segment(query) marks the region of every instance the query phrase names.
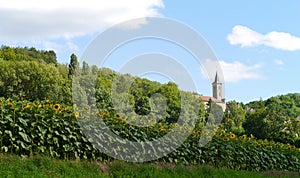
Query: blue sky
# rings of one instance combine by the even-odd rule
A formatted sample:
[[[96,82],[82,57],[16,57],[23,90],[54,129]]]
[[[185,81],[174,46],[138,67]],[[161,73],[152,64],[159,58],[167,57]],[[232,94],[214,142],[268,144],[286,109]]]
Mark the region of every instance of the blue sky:
[[[268,0],[262,1],[255,0],[251,1],[240,1],[236,0],[220,1],[215,0],[207,1],[137,0],[129,0],[125,1],[117,0],[106,1],[102,0],[70,1],[47,0],[43,1],[32,0],[26,1],[14,0],[8,1],[0,0],[0,19],[2,23],[0,27],[0,43],[5,45],[18,46],[34,46],[40,49],[54,49],[58,55],[58,61],[62,63],[69,63],[69,56],[73,52],[79,57],[94,38],[106,29],[117,23],[134,18],[153,16],[173,19],[191,27],[203,37],[214,51],[222,68],[225,80],[225,96],[227,100],[234,100],[246,102],[281,94],[300,91],[299,77],[300,55],[300,20],[300,4],[300,0],[280,1],[272,1]],[[187,65],[193,65],[189,55],[174,45],[152,40],[146,40],[143,42],[137,41],[131,44],[124,45],[115,55],[110,56],[113,62],[105,64],[118,71],[118,65],[123,64],[125,59],[119,57],[130,58],[136,55],[152,50],[186,59],[181,62]],[[198,92],[207,95],[211,95],[210,83],[201,73],[200,69],[191,70],[191,75],[196,78]],[[165,81],[158,76],[158,80]]]

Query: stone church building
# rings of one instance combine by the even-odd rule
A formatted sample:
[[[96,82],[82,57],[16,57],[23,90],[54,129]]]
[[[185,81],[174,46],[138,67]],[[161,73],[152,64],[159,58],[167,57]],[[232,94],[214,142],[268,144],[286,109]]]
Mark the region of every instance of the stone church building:
[[[222,83],[219,78],[218,75],[218,73],[216,73],[214,82],[212,84],[212,90],[213,96],[199,96],[198,94],[197,98],[201,99],[206,105],[209,101],[210,100],[215,103],[222,107],[222,110],[225,111],[226,107],[225,97],[224,99],[223,96],[223,90]]]

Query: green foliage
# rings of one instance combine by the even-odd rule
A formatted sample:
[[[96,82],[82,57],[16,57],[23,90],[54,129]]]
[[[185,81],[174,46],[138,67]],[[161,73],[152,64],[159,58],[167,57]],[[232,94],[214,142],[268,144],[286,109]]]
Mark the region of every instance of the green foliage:
[[[100,156],[100,154],[83,135],[76,118],[77,114],[73,112],[73,107],[57,104],[53,104],[49,101],[36,102],[20,101],[16,102],[9,99],[0,98],[0,147],[1,152],[15,153],[19,155],[23,155],[46,154],[52,157],[59,158],[78,158],[92,159]]]
[[[13,177],[17,178],[36,177],[44,177],[42,178],[51,177],[57,177],[74,178],[79,177],[77,178],[83,177],[96,178],[107,177],[102,173],[100,168],[97,163],[90,162],[82,160],[83,161],[76,161],[72,160],[66,161],[51,159],[48,157],[39,155],[27,158],[23,158],[16,156],[5,154],[0,154],[0,177]]]
[[[56,53],[52,50],[46,51],[42,50],[38,50],[32,47],[30,48],[27,47],[23,48],[17,47],[15,48],[7,46],[1,46],[0,51],[0,59],[2,58],[3,60],[10,61],[10,60],[17,61],[24,61],[22,60],[29,61],[34,61],[43,62],[49,64],[57,64],[57,60]]]
[[[69,66],[69,70],[68,74],[69,78],[73,77],[74,75],[77,76],[79,75],[79,63],[76,55],[75,54],[71,54],[70,58],[70,62],[68,68]]]
[[[146,163],[141,164],[135,163],[127,163],[118,161],[114,161],[109,163],[81,161],[67,160],[63,161],[49,158],[44,156],[37,156],[26,158],[22,158],[12,155],[0,154],[0,177],[16,177],[20,178],[25,177],[64,177],[68,178],[83,177],[93,178],[110,177],[133,177],[144,178],[142,177],[153,178],[161,177],[170,178],[194,177],[201,178],[213,177],[232,178],[263,178],[273,173],[274,177],[284,176],[289,177],[296,177],[300,175],[297,173],[284,171],[280,172],[278,171],[262,172],[261,173],[246,171],[237,171],[228,169],[220,168],[219,169],[206,166],[185,166],[170,164],[156,163],[158,164]]]
[[[245,121],[245,117],[246,111],[242,108],[241,104],[235,101],[231,101],[231,102],[226,103],[226,111],[225,109],[223,124],[225,129],[236,134],[241,135],[245,132],[243,127],[242,125]]]
[[[300,114],[300,93],[289,93],[291,94],[281,95],[268,98],[270,99],[264,100],[254,101],[249,103],[244,106],[246,110],[251,110],[249,109],[255,110],[266,107],[270,105],[275,105],[281,108],[283,112],[284,115],[289,117],[291,118],[295,118],[299,116]]]
[[[206,164],[218,167],[225,167],[240,170],[262,171],[263,170],[281,170],[300,171],[300,150],[293,145],[264,140],[256,140],[252,135],[248,136],[244,135],[239,137],[232,133],[227,133],[221,130],[201,131],[201,129],[194,128],[186,122],[181,125],[166,123],[158,123],[152,120],[145,121],[144,126],[135,126],[129,123],[128,118],[115,114],[107,112],[103,112],[99,116],[113,132],[123,138],[137,142],[156,139],[163,136],[176,126],[181,130],[190,130],[191,134],[185,142],[177,149],[168,155],[159,159],[159,162],[190,164]],[[26,155],[45,154],[55,158],[70,159],[74,158],[81,159],[88,159],[107,160],[111,159],[98,150],[84,137],[81,129],[78,124],[78,119],[85,121],[90,121],[85,118],[80,118],[81,113],[73,112],[73,107],[57,104],[53,104],[49,101],[36,102],[20,101],[17,102],[9,99],[0,98],[0,148],[1,152],[10,153],[15,153],[19,155]],[[199,144],[200,137],[211,137],[212,132],[215,135],[209,143],[202,148]],[[89,130],[97,135],[101,134],[101,130],[94,125]],[[176,139],[180,132],[172,134]],[[99,144],[95,139],[94,144]],[[109,149],[117,149],[112,146]]]
[[[89,75],[91,72],[90,68],[87,62],[83,61],[82,68],[82,75]]]
[[[17,98],[21,100],[27,99],[30,100],[36,100],[51,99],[57,102],[67,102],[70,97],[71,99],[70,84],[66,78],[59,72],[57,67],[52,64],[44,64],[39,62],[33,61],[2,61],[0,71],[0,96],[7,97]]]
[[[266,139],[273,140],[285,143],[292,143],[300,146],[300,134],[299,130],[300,126],[300,121],[296,119],[300,114],[300,109],[299,104],[300,100],[300,96],[299,92],[294,94],[289,94],[272,97],[264,101],[265,100],[256,101],[248,103],[244,107],[247,112],[246,115],[246,121],[242,124],[247,134],[252,134],[261,139]]]
[[[121,162],[114,161],[109,168],[111,177],[137,177],[141,178],[148,177],[154,178],[158,177],[171,178],[193,177],[202,178],[212,177],[233,178],[233,177],[240,178],[247,178],[245,177],[254,178],[264,178],[263,174],[255,173],[256,172],[237,171],[226,169],[216,169],[203,166],[187,167],[178,165],[158,163],[156,164],[133,164]]]
[[[176,84],[171,82],[170,82],[165,85],[163,85],[158,89],[158,93],[161,93],[166,98],[167,104],[167,112],[169,116],[166,119],[167,122],[173,123],[177,122],[177,120],[180,114],[181,110],[181,99],[180,92]]]
[[[183,118],[183,122],[178,128],[194,132],[179,149],[159,160],[165,162],[191,164],[208,163],[216,166],[252,170],[278,169],[283,170],[299,170],[299,154],[293,146],[287,147],[274,142],[290,143],[300,147],[300,122],[296,119],[300,114],[300,94],[290,94],[273,97],[266,100],[255,101],[244,105],[234,101],[227,103],[222,127],[228,132],[221,137],[211,138],[209,133],[202,133],[204,126],[213,131],[223,115],[222,108],[210,101],[206,112],[203,102],[199,101],[192,93],[180,91],[175,83],[162,84],[145,79],[119,74],[107,68],[98,69],[97,66],[90,66],[84,61],[81,68],[75,53],[70,56],[70,64],[66,65],[56,63],[56,55],[54,51],[40,51],[33,48],[14,48],[2,46],[0,50],[0,95],[13,100],[0,98],[0,150],[21,155],[46,154],[58,158],[67,158],[110,159],[102,154],[84,137],[76,119],[81,113],[91,111],[88,106],[97,107],[96,115],[100,115],[97,119],[101,119],[118,135],[132,141],[141,141],[157,139],[163,136],[176,126],[178,118]],[[261,142],[253,139],[246,141],[242,138],[232,139],[232,135],[243,135],[244,133],[248,135],[254,134],[256,138],[271,140]],[[204,147],[199,147],[199,140],[202,136],[206,136],[213,141]],[[80,112],[73,113],[72,101],[80,104]],[[95,133],[102,132],[96,127],[91,127]],[[192,121],[196,121],[196,127],[191,127]],[[284,166],[278,163],[283,160],[285,161]],[[51,104],[48,100],[60,104]],[[175,133],[171,139],[175,139]]]

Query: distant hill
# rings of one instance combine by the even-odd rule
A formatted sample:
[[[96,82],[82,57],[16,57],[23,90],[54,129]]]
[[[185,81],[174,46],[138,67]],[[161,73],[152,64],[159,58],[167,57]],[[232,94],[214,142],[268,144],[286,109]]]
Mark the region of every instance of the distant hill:
[[[300,114],[300,93],[289,93],[289,94],[274,96],[266,100],[260,100],[247,103],[244,107],[247,110],[256,110],[260,108],[269,106],[270,105],[276,105],[280,107],[283,111],[284,115],[294,118],[297,118]]]

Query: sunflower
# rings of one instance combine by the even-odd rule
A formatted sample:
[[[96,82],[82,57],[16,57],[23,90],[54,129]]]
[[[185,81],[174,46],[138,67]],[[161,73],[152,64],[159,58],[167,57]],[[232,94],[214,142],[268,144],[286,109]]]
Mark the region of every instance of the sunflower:
[[[26,109],[31,107],[30,104],[28,104],[23,108]]]
[[[11,107],[13,107],[13,103],[9,101],[8,100],[8,104],[7,105]]]
[[[115,115],[117,116],[115,117],[120,118],[120,115],[118,114]]]
[[[54,106],[54,110],[59,111],[60,107],[60,104],[55,104]]]
[[[229,139],[225,137],[224,139],[223,137],[223,141],[227,142],[228,140],[229,142]]]
[[[75,117],[78,118],[79,116],[79,112],[75,112]]]
[[[244,134],[242,137],[243,140],[246,140],[247,138],[248,137]]]
[[[234,139],[236,137],[235,134],[231,133],[230,136],[231,139]]]
[[[46,102],[45,106],[51,106],[51,102]]]

